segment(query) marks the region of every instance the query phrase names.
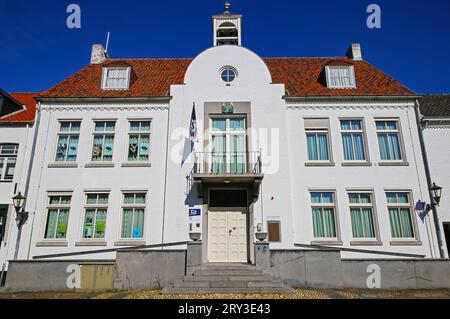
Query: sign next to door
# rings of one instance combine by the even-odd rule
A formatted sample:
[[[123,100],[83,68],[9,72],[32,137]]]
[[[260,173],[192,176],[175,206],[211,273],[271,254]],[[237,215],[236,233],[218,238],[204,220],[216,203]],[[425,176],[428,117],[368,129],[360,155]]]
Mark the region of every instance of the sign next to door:
[[[197,217],[201,216],[201,209],[190,209],[189,212],[189,217]]]

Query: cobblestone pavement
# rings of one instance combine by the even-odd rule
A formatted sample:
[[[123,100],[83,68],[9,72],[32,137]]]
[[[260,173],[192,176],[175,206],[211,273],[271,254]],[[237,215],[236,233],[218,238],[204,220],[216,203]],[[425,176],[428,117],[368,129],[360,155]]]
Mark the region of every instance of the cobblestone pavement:
[[[310,289],[296,289],[293,293],[287,294],[247,295],[238,295],[233,294],[223,295],[219,294],[215,295],[162,295],[160,291],[156,290],[148,291],[117,291],[95,292],[76,292],[58,293],[54,292],[24,293],[12,293],[0,292],[0,299],[450,299],[450,290],[419,290],[397,291],[369,290],[332,290]]]

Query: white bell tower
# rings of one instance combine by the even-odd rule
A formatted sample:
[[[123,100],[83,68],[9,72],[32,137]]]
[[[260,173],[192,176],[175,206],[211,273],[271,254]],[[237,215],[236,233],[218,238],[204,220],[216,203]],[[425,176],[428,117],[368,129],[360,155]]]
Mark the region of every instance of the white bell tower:
[[[229,11],[231,4],[226,1],[225,6],[226,11],[222,14],[213,16],[214,46],[227,45],[234,45],[241,46],[242,44],[241,38],[242,22],[242,15],[237,15],[233,14]]]

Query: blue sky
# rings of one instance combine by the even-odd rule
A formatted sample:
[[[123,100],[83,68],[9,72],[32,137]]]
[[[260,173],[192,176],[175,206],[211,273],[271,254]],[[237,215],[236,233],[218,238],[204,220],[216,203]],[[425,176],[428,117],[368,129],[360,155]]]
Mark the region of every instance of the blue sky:
[[[88,64],[92,44],[106,42],[106,33],[111,31],[110,54],[114,58],[137,57],[194,57],[203,50],[212,45],[211,15],[225,11],[222,0],[158,1],[129,0],[125,1],[103,0],[42,0],[38,1],[20,0],[0,0],[0,87],[12,92],[33,92],[46,90]],[[232,6],[231,11],[244,14],[243,44],[263,57],[290,56],[343,56],[351,42],[361,42],[364,58],[418,93],[437,93],[450,92],[450,0],[396,0],[384,1],[378,0],[364,1],[358,0],[336,1],[329,0],[315,1],[289,0],[231,0]],[[369,29],[366,25],[366,7],[373,2],[380,5],[382,12],[382,29]],[[67,29],[66,24],[66,8],[71,2],[81,6],[81,29]]]

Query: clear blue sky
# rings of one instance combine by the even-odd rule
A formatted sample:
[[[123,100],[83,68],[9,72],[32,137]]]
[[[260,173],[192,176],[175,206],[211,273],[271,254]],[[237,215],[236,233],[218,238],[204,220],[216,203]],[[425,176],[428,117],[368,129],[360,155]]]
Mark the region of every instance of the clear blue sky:
[[[211,15],[224,11],[223,0],[157,1],[129,0],[124,1],[104,0],[41,0],[37,1],[21,0],[0,0],[0,87],[10,91],[41,91],[49,88],[88,64],[92,43],[105,43],[108,30],[112,33],[109,52],[113,58],[136,57],[194,57],[212,44]],[[450,92],[450,0],[373,0],[369,1],[353,0],[342,1],[330,0],[313,1],[291,0],[231,0],[232,12],[244,14],[243,44],[263,57],[286,56],[342,56],[351,42],[361,42],[364,58],[418,93],[433,93]],[[380,4],[382,11],[382,28],[378,30],[366,28],[366,7],[372,3]],[[73,2],[81,6],[82,29],[71,29],[66,28],[66,7]]]

